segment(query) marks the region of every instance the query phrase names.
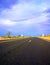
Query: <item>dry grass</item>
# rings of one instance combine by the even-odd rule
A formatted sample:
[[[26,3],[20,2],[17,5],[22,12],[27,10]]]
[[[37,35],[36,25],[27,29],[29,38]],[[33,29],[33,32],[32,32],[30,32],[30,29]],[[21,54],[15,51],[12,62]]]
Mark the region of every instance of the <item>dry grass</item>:
[[[26,37],[23,37],[21,36],[21,37],[16,37],[16,38],[15,37],[7,38],[7,37],[0,37],[0,40],[12,40],[12,39],[22,39]],[[27,38],[27,37],[26,38]]]
[[[46,40],[50,42],[50,37],[45,36],[47,37],[45,37],[41,36],[43,37],[38,37],[45,40]]]
[[[9,40],[11,38],[0,37],[0,40]]]

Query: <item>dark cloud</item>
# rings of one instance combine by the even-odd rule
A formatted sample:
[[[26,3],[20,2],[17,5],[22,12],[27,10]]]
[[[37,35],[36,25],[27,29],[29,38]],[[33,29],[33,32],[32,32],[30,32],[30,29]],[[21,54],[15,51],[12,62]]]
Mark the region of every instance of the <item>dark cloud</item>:
[[[48,8],[48,9],[43,12],[45,13],[50,13],[50,8]]]
[[[42,12],[46,15],[47,14],[46,18],[47,16],[49,20],[50,18],[50,8],[49,8],[44,11]]]
[[[45,22],[39,23],[43,26],[47,28],[45,29],[49,28],[50,30],[50,19],[46,20]]]
[[[47,22],[48,23],[50,24],[50,19],[48,19]]]
[[[9,8],[13,5],[19,2],[17,1],[19,0],[0,0],[0,9]]]
[[[48,14],[47,17],[50,18],[50,14]]]

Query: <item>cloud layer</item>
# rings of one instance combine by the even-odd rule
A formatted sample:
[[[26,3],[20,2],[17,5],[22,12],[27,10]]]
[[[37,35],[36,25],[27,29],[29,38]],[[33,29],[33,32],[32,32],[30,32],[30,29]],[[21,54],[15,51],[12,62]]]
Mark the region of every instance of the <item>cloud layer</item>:
[[[39,35],[43,33],[46,33],[44,34],[49,33],[50,33],[50,32],[47,32],[47,30],[50,30],[48,27],[47,25],[46,27],[46,23],[48,26],[47,22],[48,23],[50,16],[50,12],[49,1],[45,0],[40,0],[42,1],[38,0],[39,1],[35,0],[36,1],[30,0],[32,1],[28,0],[7,0],[5,1],[1,0],[0,3],[0,8],[1,6],[0,11],[0,30],[3,32],[2,30],[4,26],[5,28],[3,29],[7,31],[4,32],[9,31],[13,32],[19,34],[21,34],[19,33],[26,35]]]
[[[17,1],[19,0],[7,0],[3,1],[5,0],[0,0],[0,7],[3,8],[9,8],[13,5],[19,2]]]

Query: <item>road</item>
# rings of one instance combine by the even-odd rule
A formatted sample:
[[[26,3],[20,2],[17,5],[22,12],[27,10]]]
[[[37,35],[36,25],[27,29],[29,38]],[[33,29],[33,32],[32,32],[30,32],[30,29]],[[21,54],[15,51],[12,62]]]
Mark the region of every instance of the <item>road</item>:
[[[27,38],[18,40],[4,41],[0,41],[0,65],[50,65],[50,42],[43,40],[39,38],[33,37],[35,38],[31,37],[33,38]]]

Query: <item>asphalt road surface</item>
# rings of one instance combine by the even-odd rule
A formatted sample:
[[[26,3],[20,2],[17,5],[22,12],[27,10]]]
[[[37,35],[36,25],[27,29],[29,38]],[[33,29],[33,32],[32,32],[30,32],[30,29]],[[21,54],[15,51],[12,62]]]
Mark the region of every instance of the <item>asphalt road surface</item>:
[[[17,40],[5,41],[0,41],[0,65],[50,65],[50,42],[44,40],[34,37],[35,38],[31,37],[33,38],[29,38]]]

